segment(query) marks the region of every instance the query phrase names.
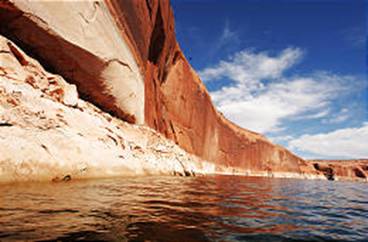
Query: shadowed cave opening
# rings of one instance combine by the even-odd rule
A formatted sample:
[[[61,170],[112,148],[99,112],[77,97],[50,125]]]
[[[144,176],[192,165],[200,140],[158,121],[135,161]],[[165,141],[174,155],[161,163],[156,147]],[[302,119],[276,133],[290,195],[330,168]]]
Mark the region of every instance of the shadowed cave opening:
[[[314,168],[318,171],[321,171],[327,179],[327,180],[331,180],[331,181],[335,180],[335,174],[334,170],[330,167],[321,166],[320,164],[316,163],[313,164]]]
[[[360,178],[366,178],[366,176],[360,169],[356,168],[354,168],[354,171],[353,169],[355,176],[356,176]]]

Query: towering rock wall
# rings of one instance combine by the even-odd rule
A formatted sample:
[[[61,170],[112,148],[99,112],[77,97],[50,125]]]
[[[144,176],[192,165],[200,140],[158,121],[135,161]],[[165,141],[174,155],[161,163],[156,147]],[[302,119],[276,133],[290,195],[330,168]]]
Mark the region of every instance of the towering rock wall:
[[[175,142],[189,152],[220,165],[254,171],[281,172],[292,172],[301,173],[311,168],[303,160],[281,147],[275,145],[259,134],[242,129],[229,122],[216,111],[205,87],[184,56],[175,38],[174,17],[170,2],[166,0],[156,1],[130,0],[80,1],[50,2],[46,1],[28,2],[16,0],[0,3],[1,33],[11,39],[39,59],[47,68],[63,76],[68,82],[76,84],[82,97],[92,102],[102,109],[129,122],[148,125]]]
[[[184,56],[175,38],[174,17],[169,1],[114,1],[107,1],[111,13],[120,27],[121,34],[126,36],[135,54],[136,59],[143,70],[145,78],[145,120],[146,124],[162,133],[167,137],[173,140],[187,151],[208,160],[230,167],[238,167],[255,171],[284,172],[293,172],[302,173],[311,169],[303,160],[281,147],[274,145],[261,135],[238,127],[227,120],[215,110],[210,97],[205,87]]]
[[[169,0],[135,0],[65,1],[33,1],[11,0],[0,2],[0,33],[13,41],[29,54],[36,58],[47,70],[61,75],[67,82],[75,84],[82,98],[93,103],[102,110],[131,123],[149,126],[173,141],[188,152],[215,163],[215,170],[228,173],[232,171],[243,174],[291,176],[289,174],[320,176],[324,174],[311,163],[303,160],[282,147],[273,144],[261,135],[241,128],[230,122],[217,112],[205,87],[184,56],[175,37],[174,15]]]
[[[133,125],[113,117],[97,108],[93,105],[80,99],[75,85],[67,83],[61,76],[49,73],[35,60],[28,56],[10,40],[0,36],[0,182],[37,181],[68,181],[72,179],[134,175],[160,174],[171,175],[194,175],[200,173],[215,173],[214,165],[186,152],[178,146],[155,131],[143,125]]]

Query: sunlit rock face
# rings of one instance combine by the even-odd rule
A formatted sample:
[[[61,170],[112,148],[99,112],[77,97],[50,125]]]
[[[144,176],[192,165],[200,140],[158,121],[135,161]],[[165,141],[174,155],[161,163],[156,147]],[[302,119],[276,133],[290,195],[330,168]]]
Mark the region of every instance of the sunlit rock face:
[[[61,76],[52,74],[44,70],[38,62],[28,56],[12,42],[0,35],[0,182],[31,181],[68,181],[72,179],[134,175],[160,174],[173,175],[183,175],[187,176],[214,171],[211,164],[187,153],[172,142],[148,127],[129,124],[111,116],[91,104],[80,99],[75,85],[67,83]]]
[[[134,57],[122,36],[118,27],[103,1],[36,1],[32,2],[17,0],[13,1],[0,3],[0,32],[11,39],[34,55],[46,66],[55,72],[61,75],[70,82],[76,84],[83,97],[116,116],[132,123],[142,124],[144,120],[144,79]]]
[[[130,1],[107,1],[110,11],[118,23],[122,34],[126,35],[139,66],[144,67],[145,79],[145,120],[146,124],[162,133],[167,137],[173,140],[187,151],[203,158],[225,166],[238,167],[255,171],[282,172],[290,172],[301,173],[310,171],[310,167],[300,158],[281,147],[276,146],[260,135],[250,131],[242,129],[231,123],[215,110],[210,97],[205,87],[184,56],[175,38],[173,11],[168,1]]]
[[[44,78],[28,73],[28,66],[21,63],[31,58],[21,58],[16,62],[7,62],[7,68],[18,64],[15,82],[21,82],[25,89],[34,88],[39,91],[29,91],[29,99],[19,99],[24,105],[28,105],[28,112],[17,114],[23,120],[33,120],[30,125],[37,127],[42,125],[33,123],[41,119],[35,114],[28,115],[29,110],[38,110],[47,116],[41,120],[59,120],[56,115],[59,109],[66,110],[67,122],[72,130],[76,132],[70,142],[59,137],[59,125],[63,125],[63,121],[46,125],[51,125],[46,137],[48,143],[55,147],[46,149],[36,145],[33,131],[19,130],[18,136],[19,140],[27,139],[25,149],[5,145],[1,148],[9,147],[7,160],[12,162],[12,152],[18,164],[26,155],[24,150],[35,150],[29,157],[36,156],[35,160],[46,163],[56,157],[50,155],[50,150],[64,150],[69,158],[63,160],[61,164],[83,170],[76,163],[88,160],[97,166],[103,165],[105,174],[118,169],[113,169],[116,163],[138,153],[140,149],[129,149],[122,153],[122,148],[116,148],[113,144],[120,145],[120,139],[106,132],[111,128],[104,117],[120,122],[109,115],[141,126],[137,128],[124,124],[125,132],[140,134],[137,139],[147,140],[154,132],[140,132],[144,125],[154,129],[178,145],[186,151],[212,163],[201,161],[203,166],[200,170],[205,173],[218,173],[281,177],[326,178],[325,171],[298,157],[282,147],[273,144],[261,135],[241,128],[225,119],[214,107],[208,92],[203,84],[184,56],[175,37],[174,15],[169,0],[146,1],[118,0],[92,1],[28,1],[14,0],[0,2],[0,34],[5,36],[35,58],[49,71],[58,75],[45,74]],[[143,170],[152,170],[179,171],[184,175],[186,168],[172,169],[172,164],[179,164],[176,158],[168,159],[176,161],[171,163],[161,156],[152,155],[150,160],[156,165],[145,165],[138,161],[124,163],[127,169],[137,173]],[[3,144],[11,143],[10,138],[17,126],[9,121],[9,125],[3,124],[2,129],[12,129],[7,136],[2,133]],[[49,96],[58,104],[47,105],[34,95],[41,97],[40,89],[43,95]],[[3,94],[0,109],[9,111],[7,107],[13,103],[3,98],[7,95]],[[86,136],[80,129],[88,133],[92,138],[80,138],[79,133]],[[28,165],[33,170],[42,169],[43,165]],[[2,54],[0,63],[5,62],[9,57]],[[8,84],[11,77],[7,74],[1,78],[7,78]],[[47,73],[38,64],[40,73]],[[172,155],[179,149],[176,145]],[[155,151],[148,149],[144,154]],[[94,104],[98,109],[82,99]],[[106,169],[106,164],[112,167]],[[21,124],[24,129],[28,126]],[[43,158],[37,157],[41,153]],[[159,140],[164,140],[161,135]]]
[[[206,160],[214,162],[217,166],[226,167],[230,169],[239,169],[243,172],[254,175],[304,177],[309,176],[309,178],[324,176],[324,173],[316,169],[312,164],[305,161],[284,148],[273,144],[261,135],[239,127],[226,119],[214,108],[208,92],[200,79],[184,56],[175,37],[174,15],[169,1],[135,1],[123,0],[119,1],[107,0],[106,2],[112,15],[132,50],[139,66],[144,67],[145,89],[145,123],[158,131],[188,151]]]

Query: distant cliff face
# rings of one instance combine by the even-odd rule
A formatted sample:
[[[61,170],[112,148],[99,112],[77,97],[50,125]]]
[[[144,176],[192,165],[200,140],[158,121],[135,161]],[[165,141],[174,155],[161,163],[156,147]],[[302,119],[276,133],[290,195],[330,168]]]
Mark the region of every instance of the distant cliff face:
[[[307,161],[312,164],[314,168],[320,171],[324,174],[327,179],[332,180],[342,180],[346,179],[361,180],[368,180],[368,159],[360,159],[356,160],[313,160]]]
[[[239,169],[246,172],[270,175],[277,173],[309,174],[319,176],[325,174],[318,167],[298,157],[282,147],[273,144],[261,135],[241,128],[230,122],[217,112],[205,87],[182,53],[175,37],[174,15],[169,0],[129,0],[34,2],[27,2],[19,0],[0,2],[0,33],[12,40],[27,52],[37,58],[47,69],[64,77],[68,82],[76,85],[82,98],[93,103],[106,112],[131,123],[144,124],[156,130],[179,145],[188,152],[228,169]]]

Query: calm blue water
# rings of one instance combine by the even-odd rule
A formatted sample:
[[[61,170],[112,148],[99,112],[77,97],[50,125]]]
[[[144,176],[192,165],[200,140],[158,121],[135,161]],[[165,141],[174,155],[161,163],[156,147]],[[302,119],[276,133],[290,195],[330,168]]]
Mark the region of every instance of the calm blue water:
[[[211,177],[143,177],[80,181],[61,183],[0,185],[0,241],[14,240],[105,241],[368,241],[368,183],[335,182],[302,180],[215,176]]]

